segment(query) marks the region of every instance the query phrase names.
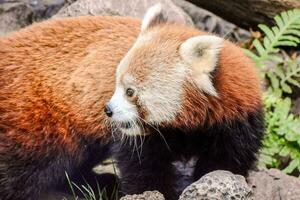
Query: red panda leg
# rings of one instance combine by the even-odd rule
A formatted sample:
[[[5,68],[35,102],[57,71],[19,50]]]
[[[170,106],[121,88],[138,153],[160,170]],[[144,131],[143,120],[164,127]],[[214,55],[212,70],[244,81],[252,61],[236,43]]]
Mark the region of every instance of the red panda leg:
[[[127,145],[119,143],[115,144],[116,155],[117,164],[120,170],[121,175],[120,176],[121,191],[123,195],[141,194],[145,191],[157,190],[163,194],[166,200],[177,200],[180,194],[176,193],[174,184],[176,183],[176,175],[174,167],[171,160],[171,154],[170,150],[166,146],[165,141],[158,137],[154,136],[155,137],[150,136],[149,138],[145,138],[143,145],[139,145],[139,139],[137,139],[137,146],[141,146],[137,149],[133,144],[127,144]]]

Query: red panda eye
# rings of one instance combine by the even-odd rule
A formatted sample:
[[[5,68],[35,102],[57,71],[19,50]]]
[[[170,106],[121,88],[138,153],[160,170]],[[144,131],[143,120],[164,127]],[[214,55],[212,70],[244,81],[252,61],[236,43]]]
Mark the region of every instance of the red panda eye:
[[[126,91],[126,95],[129,97],[132,97],[134,94],[134,90],[132,88],[128,88]]]

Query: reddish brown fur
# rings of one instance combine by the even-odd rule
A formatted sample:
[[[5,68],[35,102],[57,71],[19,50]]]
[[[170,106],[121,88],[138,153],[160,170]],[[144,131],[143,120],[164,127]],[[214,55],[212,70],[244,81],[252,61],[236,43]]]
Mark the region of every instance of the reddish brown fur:
[[[196,92],[196,86],[189,84],[186,85],[185,93],[185,100],[183,104],[185,107],[182,115],[177,118],[175,123],[179,126],[184,125],[184,127],[196,127],[205,123],[209,126],[222,121],[229,121],[236,118],[243,119],[247,117],[248,113],[254,112],[257,108],[261,106],[261,91],[257,74],[252,61],[245,56],[240,48],[233,44],[226,41],[220,55],[219,63],[215,74],[213,74],[213,83],[218,93],[218,97],[215,97]]]
[[[238,115],[241,119],[261,106],[261,90],[256,70],[251,60],[244,55],[241,48],[228,41],[225,41],[219,57],[218,65],[216,71],[218,73],[212,74],[213,80],[213,84],[217,91],[219,97],[213,97],[208,95],[200,94],[194,90],[196,90],[195,86],[188,84],[186,86],[185,102],[183,104],[186,108],[184,112],[189,117],[182,117],[186,120],[190,120],[183,123],[197,126],[204,123],[208,120],[208,125],[225,120],[235,119]],[[160,30],[160,35],[163,35],[172,38],[172,34],[181,35],[180,41],[184,41],[191,37],[198,35],[207,35],[208,33],[203,32],[190,28],[191,29],[183,28],[177,28],[170,26]]]
[[[0,134],[2,141],[0,145],[1,163],[1,180],[7,180],[0,183],[1,198],[8,199],[13,195],[19,198],[27,198],[22,194],[30,195],[35,189],[37,194],[47,186],[30,179],[26,192],[15,189],[15,184],[28,179],[31,173],[39,174],[39,182],[44,178],[43,170],[47,171],[47,176],[44,180],[55,179],[62,173],[53,174],[52,164],[58,163],[54,170],[62,168],[62,157],[53,154],[63,152],[67,154],[79,163],[84,157],[79,151],[83,149],[81,142],[86,139],[109,138],[110,134],[106,124],[103,108],[112,95],[115,85],[115,72],[117,65],[133,44],[140,30],[140,22],[134,19],[117,17],[80,17],[68,19],[59,19],[37,24],[25,29],[7,36],[0,39]],[[220,98],[209,96],[200,92],[195,92],[196,88],[187,81],[186,85],[182,112],[172,125],[176,127],[196,127],[205,123],[211,124],[236,117],[243,117],[256,108],[260,106],[260,99],[258,82],[251,62],[244,56],[239,48],[226,41],[222,50],[217,72],[213,80]],[[190,37],[204,33],[194,29],[169,24],[152,27],[160,32],[147,47],[155,52],[158,46],[167,40],[172,42],[159,53],[166,55],[172,55],[175,51],[175,57],[169,58],[171,63],[179,57],[179,45]],[[138,59],[132,59],[135,70],[142,80],[146,72],[141,64],[147,56],[154,63],[155,54],[149,57],[148,52],[141,49]],[[41,163],[36,161],[46,160],[44,167],[38,172],[34,169]],[[146,110],[139,104],[141,117],[147,116]],[[6,175],[6,169],[11,170]]]
[[[218,65],[215,73],[212,74],[213,84],[219,96],[215,97],[205,94],[199,90],[188,80],[186,81],[183,108],[177,118],[172,122],[172,126],[176,127],[189,128],[197,127],[206,123],[208,126],[225,120],[228,121],[235,118],[243,118],[256,109],[261,106],[261,95],[259,82],[257,77],[257,73],[251,60],[245,56],[240,47],[228,41],[225,41],[219,57]],[[139,84],[143,83],[147,77],[151,73],[151,69],[144,64],[155,66],[153,63],[169,62],[172,68],[180,56],[179,52],[179,48],[182,43],[193,36],[202,35],[207,35],[208,33],[197,30],[193,28],[183,27],[173,24],[159,24],[148,29],[144,34],[154,32],[150,42],[136,49],[137,54],[130,60],[130,65],[124,73],[134,74]],[[158,57],[165,59],[163,60],[158,60]]]
[[[114,89],[115,79],[115,69],[121,59],[131,46],[139,33],[140,22],[131,18],[111,17],[79,17],[68,19],[59,19],[33,25],[25,29],[0,39],[0,131],[5,133],[7,137],[35,151],[42,151],[43,147],[54,140],[57,146],[66,146],[73,154],[78,142],[76,138],[81,136],[86,137],[97,137],[109,136],[106,127],[103,108],[109,99]]]
[[[259,84],[253,64],[243,53],[241,49],[228,41],[224,42],[219,57],[217,66],[205,66],[205,61],[199,65],[198,59],[189,66],[187,59],[192,59],[196,55],[185,56],[189,53],[195,53],[195,48],[200,49],[203,43],[203,50],[206,45],[204,39],[208,38],[207,43],[213,42],[217,44],[207,48],[217,48],[219,40],[214,37],[204,37],[195,39],[202,39],[196,48],[190,43],[182,52],[181,44],[194,36],[208,34],[194,29],[168,24],[161,24],[150,27],[134,47],[125,58],[126,60],[120,64],[127,69],[122,71],[125,81],[128,74],[138,83],[134,85],[145,99],[140,99],[149,114],[148,122],[153,123],[150,134],[141,142],[136,135],[137,142],[133,144],[124,144],[120,141],[116,143],[117,152],[115,157],[120,171],[121,186],[123,194],[137,194],[149,190],[157,190],[163,194],[166,199],[171,200],[178,199],[181,192],[195,180],[199,180],[203,175],[215,170],[227,170],[247,177],[249,171],[254,165],[263,138],[264,128],[263,109],[261,103],[261,97]],[[209,69],[213,85],[216,92],[210,88],[202,91],[204,84],[210,84],[209,80],[205,80],[199,84],[195,79],[196,66],[199,73],[209,71],[199,70],[200,66]],[[195,166],[189,168],[190,176],[182,173],[187,170],[179,166],[184,166],[195,158]],[[203,59],[212,59],[208,53],[204,54]],[[217,49],[209,49],[208,51],[216,53]],[[155,127],[155,123],[159,124],[159,132]],[[134,151],[135,146],[141,146],[139,154],[139,148]],[[140,45],[139,41],[147,41]],[[163,117],[159,118],[160,113]]]
[[[196,87],[191,84],[186,85],[186,91],[184,104],[185,108],[183,113],[182,119],[175,119],[179,124],[183,123],[189,127],[196,127],[205,123],[209,126],[222,121],[229,121],[236,118],[243,119],[247,117],[249,113],[254,112],[257,108],[261,106],[261,91],[257,74],[252,61],[245,56],[240,48],[233,44],[226,41],[220,55],[219,63],[215,74],[213,74],[213,83],[218,93],[218,97],[208,96],[195,91]]]
[[[56,138],[58,143],[69,146],[72,150],[76,149],[76,143],[73,131],[97,137],[108,135],[102,112],[103,107],[108,101],[114,89],[115,79],[114,75],[116,66],[131,46],[139,32],[140,23],[136,20],[115,17],[108,20],[104,17],[83,17],[71,19],[56,20],[34,25],[29,28],[0,39],[0,75],[1,79],[0,102],[1,119],[0,128],[7,132],[7,136],[30,148],[41,146],[48,142],[47,138]],[[260,104],[259,85],[252,63],[245,57],[240,49],[231,43],[225,42],[220,57],[218,72],[214,80],[214,84],[219,94],[219,98],[211,97],[197,93],[192,85],[187,84],[183,112],[174,123],[176,127],[184,124],[190,128],[204,123],[207,119],[211,123],[237,116],[242,117],[253,110]],[[172,40],[173,46],[168,46],[163,53],[167,55],[176,50],[179,57],[178,49],[181,43],[192,36],[206,34],[195,29],[168,24],[154,27],[160,31],[157,37],[146,48],[155,50],[156,46],[167,40]],[[134,59],[132,66],[138,66],[135,73],[140,74],[139,78],[143,79],[145,72],[143,67],[139,64],[139,60],[148,57],[147,52],[140,49],[139,59]],[[143,116],[148,114],[142,110]],[[197,110],[194,105],[199,105]]]

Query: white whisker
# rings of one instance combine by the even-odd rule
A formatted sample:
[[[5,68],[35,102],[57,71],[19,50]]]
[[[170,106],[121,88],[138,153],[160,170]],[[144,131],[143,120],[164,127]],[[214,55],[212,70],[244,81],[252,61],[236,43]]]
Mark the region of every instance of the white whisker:
[[[141,120],[146,124],[150,126],[157,131],[162,138],[167,147],[170,152],[171,150],[165,138],[161,132],[160,131],[158,127],[155,127],[151,124],[145,121],[145,120],[138,116],[136,116],[137,118]]]

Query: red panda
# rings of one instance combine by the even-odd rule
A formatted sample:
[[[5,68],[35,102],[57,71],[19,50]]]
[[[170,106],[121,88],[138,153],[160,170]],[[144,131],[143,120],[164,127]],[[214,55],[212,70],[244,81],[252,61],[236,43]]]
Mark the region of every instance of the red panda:
[[[59,19],[38,23],[19,31],[0,38],[0,200],[32,200],[41,199],[40,195],[46,191],[60,187],[65,181],[65,171],[72,181],[80,180],[82,175],[90,185],[95,185],[95,177],[91,170],[96,164],[108,156],[111,130],[107,122],[107,118],[103,110],[114,89],[116,67],[122,58],[131,47],[140,31],[140,24],[139,20],[123,17],[76,17],[78,18]]]
[[[176,200],[184,187],[210,171],[220,169],[247,176],[248,170],[252,168],[263,137],[264,125],[263,112],[259,82],[253,63],[245,56],[240,48],[228,41],[214,35],[191,28],[169,23],[159,3],[148,10],[141,26],[141,31],[136,41],[117,67],[115,91],[104,110],[114,124],[118,127],[123,135],[134,141],[127,143],[121,139],[115,143],[115,156],[121,175],[121,189],[124,194],[132,194],[141,193],[147,190],[157,190],[163,193],[167,200]],[[175,165],[177,161],[186,161],[187,164],[192,158],[195,162],[188,181],[177,184],[180,179],[180,172]]]

